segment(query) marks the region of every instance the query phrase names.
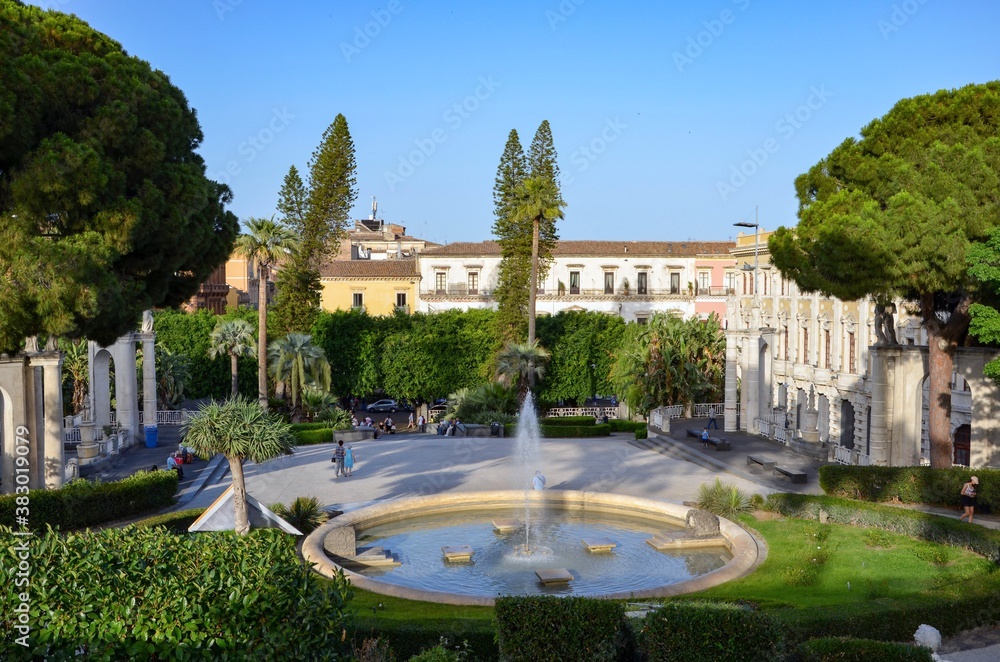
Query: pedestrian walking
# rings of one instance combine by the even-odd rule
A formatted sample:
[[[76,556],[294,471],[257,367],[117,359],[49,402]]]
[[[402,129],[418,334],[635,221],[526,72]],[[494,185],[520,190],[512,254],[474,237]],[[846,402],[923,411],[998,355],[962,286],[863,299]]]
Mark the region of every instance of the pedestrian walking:
[[[346,475],[345,470],[345,465],[346,451],[343,440],[339,440],[333,456],[330,461],[336,463],[336,472],[335,477],[339,477],[342,475]]]
[[[972,524],[976,502],[976,498],[979,482],[978,476],[972,476],[969,481],[964,484],[960,492],[961,502],[964,511],[959,520],[965,519]]]
[[[708,409],[709,419],[707,429],[715,428],[718,431],[718,427],[716,419],[717,413],[716,407],[713,405]]]
[[[405,429],[410,430],[415,429],[415,422],[414,413],[410,412],[408,416],[408,421],[407,428]]]
[[[352,445],[348,445],[345,450],[344,465],[346,476],[350,477],[355,464],[356,456],[353,451]]]
[[[418,417],[417,421],[419,433],[426,433],[426,417],[421,413]]]

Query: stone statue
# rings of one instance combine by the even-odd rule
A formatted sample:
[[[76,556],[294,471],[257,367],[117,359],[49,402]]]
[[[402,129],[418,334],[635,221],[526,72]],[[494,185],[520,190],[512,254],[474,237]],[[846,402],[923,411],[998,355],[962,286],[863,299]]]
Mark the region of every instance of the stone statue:
[[[880,303],[876,303],[874,311],[874,329],[876,337],[876,345],[882,346],[887,344],[884,332],[885,306]]]
[[[142,320],[141,331],[144,333],[154,333],[154,322],[153,315],[151,310],[145,310],[142,316]]]
[[[885,304],[881,303],[876,303],[875,310],[874,328],[876,336],[876,345],[898,345],[895,328],[894,315],[896,312],[896,305],[891,301]]]
[[[25,353],[39,353],[38,337],[36,336],[28,336],[25,341]]]

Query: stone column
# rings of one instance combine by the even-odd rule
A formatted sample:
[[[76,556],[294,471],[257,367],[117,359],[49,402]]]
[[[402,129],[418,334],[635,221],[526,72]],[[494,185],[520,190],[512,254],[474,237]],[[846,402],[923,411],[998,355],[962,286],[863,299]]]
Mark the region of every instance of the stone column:
[[[748,432],[754,434],[758,433],[757,419],[760,415],[760,365],[760,338],[758,334],[759,327],[755,327],[752,331],[752,335],[748,338],[747,347],[749,356],[747,358],[747,370],[744,375],[743,382],[745,387],[747,414],[744,429]]]
[[[731,432],[737,430],[738,403],[738,393],[737,364],[739,356],[739,333],[733,330],[725,332],[726,343],[725,385],[724,398],[724,431]]]
[[[889,466],[891,443],[891,404],[894,397],[893,378],[894,366],[899,350],[882,347],[871,346],[869,350],[872,362],[871,437],[871,449],[870,456],[873,465]]]
[[[16,464],[18,447],[23,445],[18,443],[18,438],[27,439],[28,443],[34,445],[35,431],[30,429],[27,437],[20,433],[33,424],[28,406],[31,395],[29,380],[29,371],[26,358],[21,355],[12,358],[0,354],[0,399],[3,403],[0,407],[0,423],[3,440],[0,464],[1,491],[5,494],[13,494],[17,485],[23,484],[24,477],[18,482],[17,476],[24,476],[29,474],[18,474]]]
[[[64,445],[62,424],[63,398],[61,383],[61,370],[63,358],[60,352],[48,352],[32,359],[32,366],[38,366],[42,376],[42,401],[44,420],[43,428],[39,430],[38,439],[40,454],[43,458],[41,477],[44,488],[51,489],[61,487],[65,479]]]
[[[158,429],[156,415],[157,407],[156,386],[155,349],[155,336],[151,333],[142,333],[143,377],[143,433],[147,446],[152,447],[157,445],[158,435]]]
[[[115,364],[115,386],[117,421],[118,426],[128,434],[130,438],[138,437],[137,412],[138,402],[137,398],[136,353],[135,342],[131,333],[118,338],[113,348],[113,353]]]

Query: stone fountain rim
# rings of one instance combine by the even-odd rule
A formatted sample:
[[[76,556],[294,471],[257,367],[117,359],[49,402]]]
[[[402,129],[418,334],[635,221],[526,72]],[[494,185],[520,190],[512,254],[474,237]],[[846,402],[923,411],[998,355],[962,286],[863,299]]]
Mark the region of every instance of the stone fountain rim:
[[[683,524],[691,507],[669,502],[639,497],[597,492],[565,490],[523,491],[508,490],[502,491],[464,492],[398,499],[373,504],[331,519],[307,536],[302,545],[302,557],[313,565],[313,571],[331,579],[341,570],[353,585],[372,592],[413,600],[468,606],[494,606],[495,596],[475,596],[392,585],[341,567],[328,556],[324,548],[324,540],[335,529],[347,527],[364,528],[413,516],[480,510],[489,507],[507,507],[523,505],[526,498],[532,502],[575,507],[598,512],[620,512],[634,516],[666,520],[676,524]],[[730,520],[720,518],[720,534],[726,539],[733,558],[722,567],[689,580],[639,590],[604,594],[595,597],[608,599],[661,598],[696,592],[749,575],[767,558],[767,548],[764,541]]]

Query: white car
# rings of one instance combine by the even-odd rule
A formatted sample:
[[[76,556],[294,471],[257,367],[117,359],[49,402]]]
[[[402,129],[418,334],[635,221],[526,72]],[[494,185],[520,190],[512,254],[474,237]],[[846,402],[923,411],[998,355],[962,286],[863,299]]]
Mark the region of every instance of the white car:
[[[381,399],[367,406],[367,412],[389,412],[394,413],[398,411],[400,407],[396,400],[390,399]]]

